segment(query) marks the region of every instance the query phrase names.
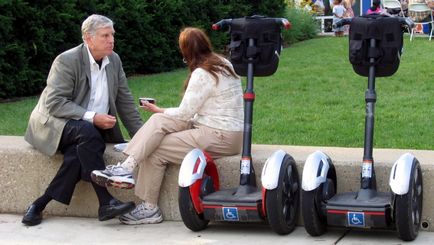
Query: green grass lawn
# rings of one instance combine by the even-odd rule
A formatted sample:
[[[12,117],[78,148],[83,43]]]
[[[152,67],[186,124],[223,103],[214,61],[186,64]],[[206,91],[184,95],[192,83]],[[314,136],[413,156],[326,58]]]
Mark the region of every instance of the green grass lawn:
[[[367,85],[367,78],[361,77],[354,73],[348,59],[348,38],[323,37],[298,43],[283,50],[278,71],[271,77],[255,77],[255,87],[256,99],[254,105],[253,143],[262,144],[276,144],[357,147],[363,147],[365,107],[364,96]],[[398,72],[390,77],[376,79],[377,98],[375,123],[374,146],[380,148],[434,149],[434,100],[432,95],[434,90],[432,56],[433,43],[424,38],[417,38],[409,43],[409,37],[405,36],[404,52]],[[153,75],[130,77],[129,84],[135,98],[142,97],[155,97],[159,105],[164,107],[177,106],[181,100],[182,82],[188,73],[185,69]],[[38,98],[32,97],[15,102],[0,103],[0,135],[24,135],[28,117]],[[145,120],[150,114],[146,112],[141,112]]]

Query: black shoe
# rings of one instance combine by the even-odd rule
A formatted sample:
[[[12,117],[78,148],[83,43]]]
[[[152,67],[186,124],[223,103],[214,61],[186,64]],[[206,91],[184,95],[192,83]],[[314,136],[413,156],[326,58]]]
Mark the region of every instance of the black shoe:
[[[121,215],[127,213],[131,211],[135,208],[135,206],[134,202],[129,202],[123,203],[120,201],[116,199],[112,199],[109,204],[110,205],[104,205],[99,207],[98,213],[99,217],[98,216],[99,221],[103,221],[111,219],[119,215]]]
[[[29,226],[32,226],[40,224],[42,220],[42,212],[37,210],[36,206],[37,205],[33,204],[29,206],[22,220],[22,223]]]

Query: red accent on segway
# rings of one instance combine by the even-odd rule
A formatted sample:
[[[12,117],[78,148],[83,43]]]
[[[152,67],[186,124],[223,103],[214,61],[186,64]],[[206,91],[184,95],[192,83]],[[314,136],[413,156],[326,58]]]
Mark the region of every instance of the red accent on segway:
[[[327,210],[327,213],[336,214],[346,214],[349,212],[346,210]]]
[[[194,207],[197,213],[199,214],[203,213],[203,203],[201,198],[202,194],[201,191],[202,179],[200,179],[196,181],[189,187],[190,193],[190,197],[192,201]],[[204,152],[203,152],[205,156],[206,160],[206,166],[204,172],[203,177],[209,176],[212,178],[215,191],[219,191],[219,178],[217,169],[215,164],[212,158],[208,153]],[[192,172],[196,173],[200,162],[200,161],[199,157],[195,164],[194,171]]]
[[[200,162],[200,158],[196,158],[198,159],[196,160],[195,165],[193,170],[193,174],[197,173],[197,171],[199,167],[201,160]]]
[[[287,20],[283,18],[282,17],[282,22],[284,29],[288,30],[289,29],[292,27],[291,23]]]
[[[376,211],[372,211],[362,212],[364,211],[360,212],[366,214],[364,215],[379,216],[385,216],[385,212]],[[354,211],[344,210],[327,210],[327,213],[334,214],[342,214],[346,215],[348,212],[352,212]],[[358,210],[357,212],[359,212]]]
[[[255,94],[251,92],[246,92],[248,93],[244,93],[244,100],[254,100],[255,98]]]
[[[200,197],[201,195],[200,191],[202,183],[202,179],[200,179],[196,181],[189,187],[190,197],[192,201],[194,208],[198,214],[204,213],[203,212],[202,200]]]
[[[233,206],[235,207],[239,210],[258,210],[258,208],[257,207],[247,206]],[[203,208],[206,209],[220,209],[224,207],[225,207],[227,206],[219,205],[203,205]]]
[[[231,24],[232,20],[233,19],[223,19],[221,20],[216,23],[212,24],[212,29],[215,31],[221,30],[222,29],[226,27],[226,26]]]
[[[266,190],[263,186],[262,191],[262,211],[261,209],[263,217],[266,217],[267,216],[266,209],[266,196],[267,188]]]
[[[203,152],[205,156],[206,160],[207,163],[211,163],[214,164],[213,158],[210,156],[210,154],[204,151]]]
[[[378,212],[370,211],[368,212],[363,212],[367,215],[376,216],[385,216],[385,212]]]
[[[220,190],[219,186],[220,187],[218,171],[213,159],[207,152],[203,152],[206,158],[207,165],[205,169],[205,173],[212,178],[215,191],[219,191]]]

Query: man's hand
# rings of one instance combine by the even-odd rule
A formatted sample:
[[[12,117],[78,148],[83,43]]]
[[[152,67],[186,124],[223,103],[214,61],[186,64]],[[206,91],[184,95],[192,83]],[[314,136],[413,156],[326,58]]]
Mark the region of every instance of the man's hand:
[[[100,114],[96,113],[93,119],[93,124],[97,127],[101,129],[108,129],[113,128],[116,122],[116,117],[106,114]]]

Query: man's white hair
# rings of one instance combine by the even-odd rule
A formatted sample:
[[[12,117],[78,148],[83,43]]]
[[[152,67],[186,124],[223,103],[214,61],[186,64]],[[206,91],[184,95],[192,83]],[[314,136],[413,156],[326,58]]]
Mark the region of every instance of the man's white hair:
[[[85,42],[85,36],[87,32],[90,36],[95,36],[97,29],[109,27],[113,27],[113,21],[110,19],[106,17],[101,15],[93,14],[83,21],[81,29],[83,42],[84,40]]]

